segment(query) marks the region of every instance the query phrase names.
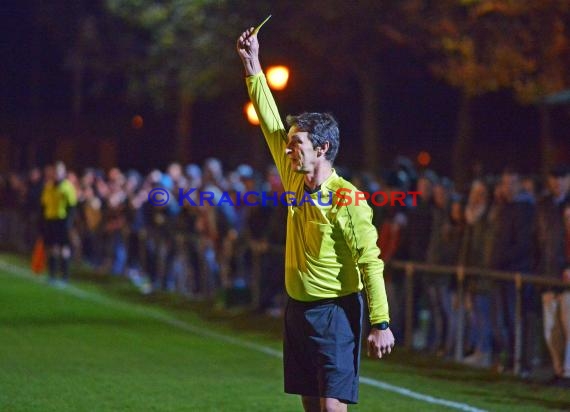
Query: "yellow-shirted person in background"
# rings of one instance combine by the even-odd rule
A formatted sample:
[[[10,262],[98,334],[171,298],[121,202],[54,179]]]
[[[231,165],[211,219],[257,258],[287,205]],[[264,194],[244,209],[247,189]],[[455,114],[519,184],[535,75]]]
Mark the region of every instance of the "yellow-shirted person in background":
[[[297,203],[287,205],[287,232],[285,258],[285,284],[288,297],[284,322],[284,374],[285,392],[300,395],[305,411],[347,411],[347,405],[357,403],[363,305],[360,291],[365,288],[372,327],[367,340],[369,357],[379,358],[391,352],[395,340],[389,326],[389,312],[383,276],[383,264],[377,244],[377,232],[372,223],[372,210],[366,202],[342,202],[337,193],[341,190],[358,191],[353,185],[338,175],[332,166],[339,147],[339,131],[337,122],[332,115],[325,113],[304,113],[286,118],[289,128],[285,129],[261,68],[257,35],[252,28],[242,33],[237,42],[237,50],[245,69],[247,90],[260,120],[262,130],[286,191],[294,195]]]
[[[57,281],[58,264],[61,271],[61,282],[66,283],[69,279],[70,272],[71,246],[69,235],[75,208],[77,204],[77,193],[70,181],[66,178],[67,174],[65,165],[61,162],[57,162],[54,168],[48,168],[44,188],[41,195],[42,215],[43,219],[42,230],[45,244],[48,251],[48,265],[49,281],[53,283]]]

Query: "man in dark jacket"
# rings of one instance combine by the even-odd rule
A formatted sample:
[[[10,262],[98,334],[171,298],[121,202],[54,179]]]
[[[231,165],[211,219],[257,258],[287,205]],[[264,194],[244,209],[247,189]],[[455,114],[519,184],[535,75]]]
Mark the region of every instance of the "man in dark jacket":
[[[503,173],[501,180],[503,186],[506,203],[500,212],[501,216],[498,220],[499,226],[494,244],[493,265],[495,269],[515,272],[530,273],[532,269],[532,224],[535,213],[535,205],[532,196],[522,189],[520,175],[516,172],[509,169]]]
[[[538,204],[536,224],[538,253],[538,273],[543,276],[559,280],[563,280],[570,270],[570,259],[568,255],[569,231],[570,224],[563,219],[566,209],[570,207],[570,169],[561,167],[552,170],[547,177],[547,183],[549,192]],[[551,356],[554,371],[556,379],[570,379],[570,290],[544,290],[542,295],[544,336]]]
[[[493,269],[512,272],[519,272],[523,274],[532,272],[533,259],[532,228],[535,215],[535,203],[533,197],[522,189],[520,174],[512,169],[507,169],[502,173],[501,184],[505,200],[505,204],[499,209],[496,224],[495,238],[493,242],[492,265]],[[496,291],[496,303],[502,301],[502,307],[497,308],[502,319],[504,344],[502,351],[507,357],[507,363],[511,363],[514,350],[515,313],[516,301],[516,289],[513,281],[500,282],[500,286]],[[523,284],[522,292],[523,296],[522,321],[524,326],[532,309],[533,290],[531,284]],[[528,355],[523,353],[522,364],[524,371],[528,368]],[[523,352],[529,345],[523,344]]]

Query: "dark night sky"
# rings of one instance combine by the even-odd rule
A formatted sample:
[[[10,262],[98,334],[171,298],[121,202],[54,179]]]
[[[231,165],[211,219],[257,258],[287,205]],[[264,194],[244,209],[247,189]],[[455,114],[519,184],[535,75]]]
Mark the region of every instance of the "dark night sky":
[[[39,32],[32,19],[30,2],[10,1],[0,6],[0,26],[3,32],[0,65],[0,134],[8,134],[13,141],[24,142],[31,136],[44,133],[58,135],[59,124],[71,115],[70,75],[63,67],[64,51],[47,33]],[[381,146],[387,161],[398,153],[415,157],[421,149],[433,153],[433,168],[449,174],[458,96],[454,90],[431,78],[419,66],[410,68],[409,56],[396,51],[389,60],[389,81],[383,86]],[[474,129],[476,138],[472,159],[481,159],[489,171],[498,171],[508,162],[528,171],[539,170],[538,142],[539,126],[537,111],[532,107],[521,107],[514,102],[509,93],[502,92],[476,100]],[[340,121],[342,145],[338,162],[353,167],[359,164],[363,148],[360,142],[358,94],[351,78],[333,79],[327,78],[326,68],[295,62],[294,51],[284,47],[282,54],[283,61],[293,62],[290,84],[287,91],[275,93],[283,115],[303,111],[332,111]],[[235,86],[220,98],[198,102],[194,110],[193,127],[194,138],[193,147],[195,160],[199,161],[207,156],[219,156],[230,166],[251,161],[252,139],[261,138],[260,131],[245,121],[241,108],[247,98],[242,78],[236,78]],[[99,135],[108,133],[99,118],[110,113],[125,115],[124,130],[129,136],[123,137],[120,159],[123,167],[151,168],[156,166],[163,167],[170,155],[164,152],[164,136],[172,132],[167,125],[172,123],[173,117],[166,114],[158,115],[147,107],[128,107],[118,98],[113,101],[97,102],[88,108],[99,119],[85,124],[85,128]],[[130,115],[139,112],[145,114],[145,129],[142,133],[129,130]],[[344,86],[330,90],[319,86],[332,81]],[[25,156],[12,160],[13,166],[27,166]],[[269,32],[268,44],[278,44],[277,33]],[[559,118],[567,122],[568,116],[563,113]],[[556,132],[559,143],[566,140]],[[157,141],[157,133],[164,135]]]

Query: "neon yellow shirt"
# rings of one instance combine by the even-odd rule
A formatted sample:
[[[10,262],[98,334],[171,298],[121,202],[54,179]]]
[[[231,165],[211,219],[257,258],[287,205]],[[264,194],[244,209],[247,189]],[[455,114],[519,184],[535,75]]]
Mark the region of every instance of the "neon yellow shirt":
[[[389,321],[389,312],[383,276],[384,263],[379,257],[380,251],[377,245],[377,232],[372,223],[372,210],[365,201],[355,202],[338,201],[337,189],[358,190],[334,171],[322,184],[319,192],[307,194],[304,188],[304,174],[292,172],[290,160],[286,156],[287,133],[281,120],[278,110],[263,73],[245,78],[249,94],[258,114],[262,130],[282,180],[285,190],[292,193],[289,198],[295,198],[298,204],[288,206],[287,230],[285,258],[285,284],[288,295],[296,300],[307,301],[344,296],[365,289],[367,293],[371,324]]]
[[[65,219],[67,216],[68,208],[76,206],[77,202],[77,198],[76,191],[72,184],[66,179],[58,184],[51,182],[46,183],[42,193],[41,200],[44,212],[44,218],[48,220]]]

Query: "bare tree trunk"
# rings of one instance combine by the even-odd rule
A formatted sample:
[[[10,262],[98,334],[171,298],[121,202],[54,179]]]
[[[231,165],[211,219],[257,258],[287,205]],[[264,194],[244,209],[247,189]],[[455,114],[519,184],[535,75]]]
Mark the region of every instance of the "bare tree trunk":
[[[8,136],[4,135],[0,135],[0,172],[5,173],[11,170],[13,155],[13,146],[11,140]]]
[[[361,128],[363,145],[364,161],[364,168],[368,171],[379,172],[379,162],[381,158],[380,150],[380,143],[381,139],[380,130],[380,103],[378,87],[379,85],[377,70],[362,70],[358,72],[361,91],[362,112],[361,117]]]
[[[41,32],[36,26],[31,31],[30,54],[30,102],[29,100],[30,107],[34,113],[40,112],[41,100],[40,94],[42,71],[42,63],[41,54],[42,50],[41,37]]]
[[[38,142],[36,138],[32,138],[29,142],[27,146],[27,150],[26,155],[27,167],[30,168],[37,166],[38,166],[39,162],[38,161]]]
[[[183,164],[189,163],[191,158],[190,147],[191,123],[192,117],[193,99],[189,96],[181,93],[179,97],[179,103],[176,134],[175,141],[175,149],[176,147],[175,159]]]
[[[546,176],[549,170],[553,166],[554,160],[554,146],[552,142],[551,129],[551,118],[548,106],[544,104],[539,106],[540,122],[540,140],[541,162],[541,172]]]
[[[79,117],[82,111],[83,101],[83,93],[82,89],[83,85],[83,80],[84,64],[82,60],[83,58],[78,51],[73,51],[74,54],[72,58],[72,106],[73,114],[76,118]]]
[[[468,181],[472,165],[471,158],[472,141],[473,137],[472,120],[472,114],[471,110],[472,98],[464,93],[461,98],[460,104],[457,117],[457,130],[453,150],[452,159],[453,177],[457,190],[462,191],[467,189]]]

